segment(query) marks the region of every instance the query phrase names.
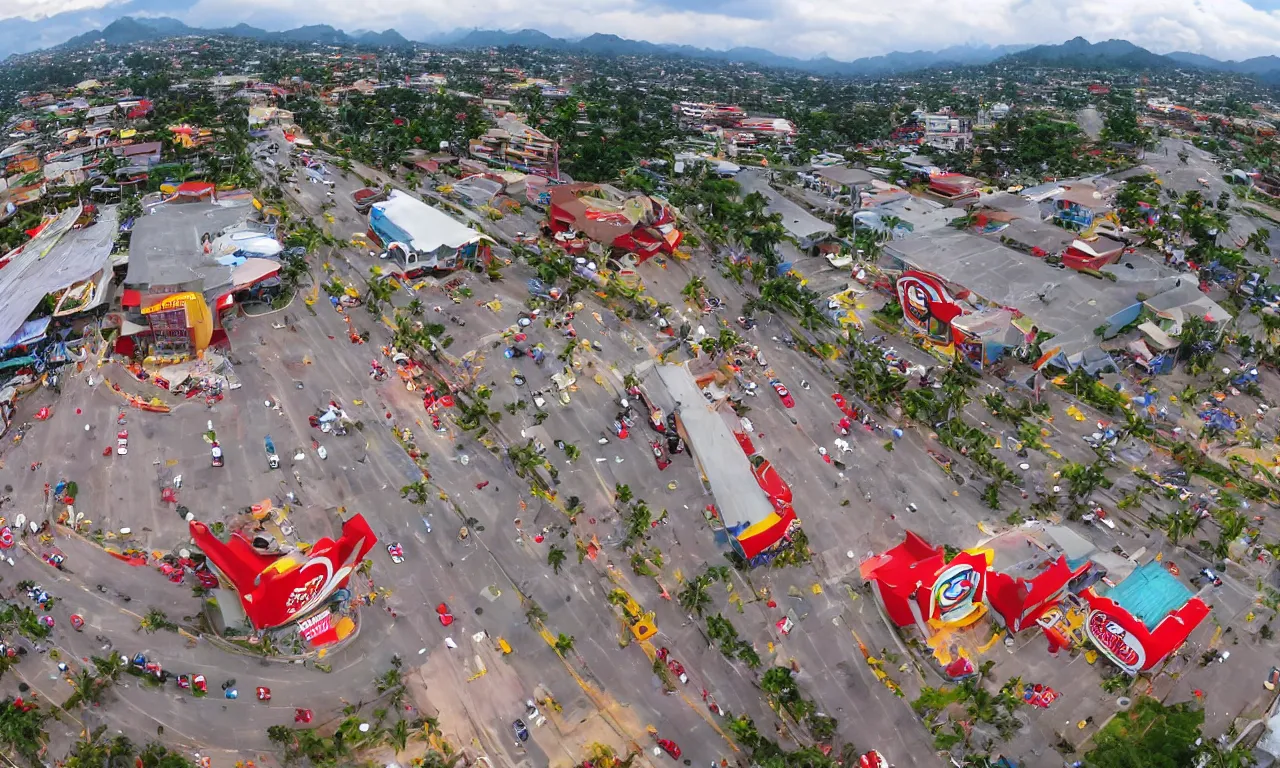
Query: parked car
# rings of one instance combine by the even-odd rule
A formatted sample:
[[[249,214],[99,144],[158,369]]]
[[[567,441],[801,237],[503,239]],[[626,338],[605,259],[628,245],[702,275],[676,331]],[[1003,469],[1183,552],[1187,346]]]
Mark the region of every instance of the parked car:
[[[520,742],[526,742],[529,738],[529,731],[524,721],[520,719],[516,719],[512,725],[515,734]]]
[[[394,564],[402,564],[405,560],[404,553],[401,545],[397,542],[392,542],[387,545],[387,551],[391,559]]]
[[[786,408],[794,408],[795,404],[794,399],[786,387],[777,379],[771,379],[769,383],[773,388]]]
[[[860,757],[860,768],[891,768],[888,762],[881,753],[875,750],[871,750]]]

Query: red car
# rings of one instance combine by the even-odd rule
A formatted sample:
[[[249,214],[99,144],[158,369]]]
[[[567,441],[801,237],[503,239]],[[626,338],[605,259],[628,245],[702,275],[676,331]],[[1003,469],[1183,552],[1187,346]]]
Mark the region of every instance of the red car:
[[[877,750],[873,750],[860,756],[860,768],[891,768],[887,760]]]
[[[789,409],[794,408],[795,404],[794,399],[786,387],[777,379],[770,379],[769,383],[774,389],[785,407]]]
[[[665,470],[671,463],[667,450],[659,441],[655,440],[650,442],[651,450],[660,471]]]
[[[682,753],[680,748],[675,742],[668,739],[657,739],[658,746],[674,759],[679,759]]]

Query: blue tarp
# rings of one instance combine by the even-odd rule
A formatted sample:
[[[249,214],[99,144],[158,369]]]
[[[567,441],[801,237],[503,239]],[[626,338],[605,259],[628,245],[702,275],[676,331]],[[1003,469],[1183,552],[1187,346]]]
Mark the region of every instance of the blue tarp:
[[[1212,408],[1201,412],[1198,415],[1207,425],[1213,427],[1226,431],[1234,432],[1238,427],[1237,421],[1229,414],[1222,409]]]
[[[7,351],[21,345],[28,344],[41,340],[44,336],[51,321],[51,316],[38,319],[26,321],[10,338],[0,345],[0,352]]]

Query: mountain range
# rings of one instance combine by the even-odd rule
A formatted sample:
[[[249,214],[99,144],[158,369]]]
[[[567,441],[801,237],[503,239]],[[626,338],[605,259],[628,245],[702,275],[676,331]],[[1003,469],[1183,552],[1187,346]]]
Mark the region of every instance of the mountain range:
[[[440,47],[467,49],[515,46],[606,56],[679,56],[797,70],[823,75],[863,77],[883,76],[927,69],[985,65],[1044,66],[1096,69],[1166,70],[1192,68],[1245,75],[1280,84],[1280,56],[1263,56],[1240,61],[1223,61],[1187,51],[1159,55],[1125,40],[1108,40],[1092,44],[1081,36],[1057,45],[954,46],[935,51],[896,52],[844,62],[825,56],[808,59],[790,57],[759,48],[743,47],[721,50],[628,39],[610,34],[594,34],[578,39],[559,38],[534,29],[508,31],[476,29],[439,35],[418,41]],[[283,43],[387,47],[408,46],[415,43],[396,30],[344,32],[325,23],[272,32],[242,23],[231,27],[208,29],[193,27],[176,18],[152,14],[159,4],[181,11],[196,0],[127,0],[116,8],[135,8],[148,15],[122,16],[99,28],[64,38],[59,47],[76,48],[103,42],[120,45],[188,35],[222,35]],[[57,47],[49,38],[72,25],[71,15],[83,25],[95,12],[67,12],[36,21],[0,19],[0,56],[14,51],[10,22],[18,22],[24,43],[34,39]]]
[[[103,42],[114,45],[125,45],[159,39],[192,35],[219,35],[255,39],[272,42],[309,43],[336,45],[356,44],[375,46],[407,46],[413,44],[393,29],[380,32],[362,32],[354,36],[325,24],[305,26],[285,31],[271,32],[242,23],[232,27],[216,29],[203,29],[192,27],[177,19],[169,17],[151,17],[137,18],[126,16],[115,20],[102,29],[91,30],[71,38],[58,47],[78,48]]]

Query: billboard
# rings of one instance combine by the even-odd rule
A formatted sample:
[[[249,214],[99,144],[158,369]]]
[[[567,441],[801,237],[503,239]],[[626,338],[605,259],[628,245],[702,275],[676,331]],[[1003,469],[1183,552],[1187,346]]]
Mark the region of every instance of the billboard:
[[[1134,633],[1128,631],[1112,616],[1102,610],[1093,610],[1088,616],[1085,629],[1088,637],[1099,650],[1119,667],[1130,674],[1134,674],[1145,668],[1147,653],[1141,642]]]
[[[896,290],[906,323],[914,330],[942,344],[947,344],[953,341],[952,321],[964,311],[948,292],[940,279],[931,274],[909,269],[897,281]]]

